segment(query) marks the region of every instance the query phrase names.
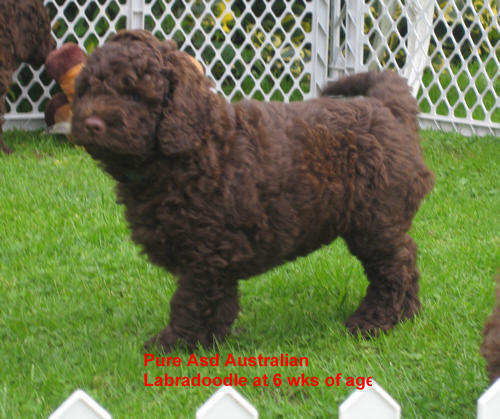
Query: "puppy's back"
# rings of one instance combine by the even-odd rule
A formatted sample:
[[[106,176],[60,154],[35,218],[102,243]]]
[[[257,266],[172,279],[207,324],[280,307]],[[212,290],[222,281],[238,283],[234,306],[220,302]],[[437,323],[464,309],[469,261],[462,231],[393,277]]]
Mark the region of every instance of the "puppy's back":
[[[394,72],[387,70],[380,72],[368,72],[360,73],[345,77],[338,80],[327,85],[321,94],[324,96],[362,96],[376,98],[385,106],[390,109],[395,118],[399,120],[404,124],[409,124],[416,129],[417,125],[417,116],[419,111],[417,102],[412,95],[406,80]]]

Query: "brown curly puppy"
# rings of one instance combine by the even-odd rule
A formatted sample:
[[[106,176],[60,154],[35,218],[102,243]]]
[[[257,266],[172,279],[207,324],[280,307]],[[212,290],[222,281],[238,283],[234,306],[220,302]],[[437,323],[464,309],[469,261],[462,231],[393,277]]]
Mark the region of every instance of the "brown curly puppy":
[[[238,281],[264,272],[275,266],[307,254],[341,236],[363,264],[370,283],[366,297],[346,324],[351,332],[371,336],[392,328],[400,319],[413,317],[419,309],[416,245],[407,233],[421,200],[432,189],[433,177],[423,161],[417,133],[417,106],[404,80],[392,72],[360,74],[334,83],[326,89],[325,94],[363,94],[367,97],[347,100],[324,97],[301,103],[286,104],[251,101],[230,104],[210,90],[211,84],[194,65],[187,54],[177,50],[173,42],[160,42],[146,31],[121,32],[91,55],[76,82],[73,125],[73,140],[84,148],[116,179],[119,201],[125,205],[133,240],[141,246],[152,261],[178,276],[178,288],[171,301],[170,324],[149,343],[159,342],[167,351],[180,341],[192,348],[199,342],[206,347],[227,335],[238,312]]]
[[[55,48],[56,43],[51,34],[50,18],[41,0],[0,0],[0,149],[5,153],[12,152],[5,144],[2,137],[2,130],[3,118],[6,111],[5,104],[5,97],[12,80],[12,74],[19,63],[24,62],[37,67],[43,64],[48,53]]]
[[[500,378],[500,277],[498,278],[497,301],[497,306],[493,314],[490,316],[485,324],[483,333],[484,339],[481,347],[481,351],[487,363],[487,371],[492,384],[496,379]]]

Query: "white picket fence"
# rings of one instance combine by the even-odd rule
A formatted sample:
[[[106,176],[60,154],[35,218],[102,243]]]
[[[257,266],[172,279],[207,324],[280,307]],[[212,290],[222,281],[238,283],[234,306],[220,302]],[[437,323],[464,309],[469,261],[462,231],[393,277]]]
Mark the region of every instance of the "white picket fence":
[[[339,407],[339,419],[401,419],[401,406],[379,385],[373,380],[373,385],[361,390],[354,391]],[[209,398],[196,412],[196,419],[258,419],[258,412],[253,405],[232,387],[222,387]],[[78,389],[60,405],[48,419],[111,419],[112,415],[81,389]],[[500,415],[500,378],[480,397],[477,403],[477,419],[498,419]]]
[[[250,2],[242,0],[187,0],[80,0],[76,1],[44,0],[52,17],[53,31],[59,46],[66,42],[75,42],[88,52],[100,45],[113,33],[123,28],[146,28],[159,37],[176,39],[184,50],[193,55],[205,65],[208,77],[214,79],[218,91],[229,99],[256,98],[260,100],[301,100],[316,96],[327,81],[342,75],[369,69],[393,68],[408,78],[422,110],[421,126],[472,134],[490,134],[500,136],[500,84],[498,80],[500,37],[497,0],[313,0],[257,0]],[[42,126],[44,105],[57,88],[43,71],[24,65],[15,73],[16,82],[9,93],[6,129],[14,126],[28,129]]]

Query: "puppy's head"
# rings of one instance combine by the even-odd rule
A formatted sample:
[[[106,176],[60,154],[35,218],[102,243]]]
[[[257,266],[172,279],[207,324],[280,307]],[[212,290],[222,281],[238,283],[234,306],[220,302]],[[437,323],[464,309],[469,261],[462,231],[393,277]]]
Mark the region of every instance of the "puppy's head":
[[[205,79],[186,53],[178,51],[174,41],[160,41],[147,31],[123,31],[114,36],[102,47],[95,50],[89,57],[84,68],[76,80],[73,107],[72,136],[74,142],[85,147],[89,153],[97,158],[109,155],[120,155],[146,157],[158,151],[164,154],[175,152],[176,147],[165,143],[172,141],[181,144],[182,138],[173,138],[171,131],[176,129],[165,125],[165,121],[175,124],[176,118],[171,119],[173,115],[178,113],[177,97],[186,89],[181,86],[189,86],[196,90],[193,80]]]
[[[20,62],[25,62],[36,67],[38,67],[43,64],[48,54],[56,47],[56,43],[52,35],[50,19],[47,10],[43,5],[42,0],[21,0],[16,3],[14,11],[13,24],[14,50],[16,60]]]

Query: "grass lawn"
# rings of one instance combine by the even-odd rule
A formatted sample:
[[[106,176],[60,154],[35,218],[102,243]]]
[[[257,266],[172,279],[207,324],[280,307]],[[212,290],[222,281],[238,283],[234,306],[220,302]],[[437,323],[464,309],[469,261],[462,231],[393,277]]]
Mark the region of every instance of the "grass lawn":
[[[112,182],[85,153],[58,139],[30,133],[10,132],[5,135],[7,143],[17,149],[14,155],[0,157],[0,418],[46,417],[77,388],[84,389],[117,418],[193,417],[197,408],[215,391],[216,387],[144,387],[144,374],[151,376],[226,376],[233,373],[250,378],[281,374],[283,384],[256,387],[251,384],[239,389],[264,418],[337,417],[338,406],[353,390],[345,385],[327,387],[324,381],[327,376],[371,376],[401,404],[404,418],[475,418],[476,400],[488,385],[484,362],[479,352],[482,326],[494,303],[494,277],[500,264],[499,219],[500,138],[467,138],[453,134],[423,132],[423,146],[427,162],[436,175],[436,187],[417,214],[412,233],[419,247],[422,311],[414,321],[406,322],[378,339],[365,342],[349,335],[343,325],[364,294],[367,284],[360,265],[340,240],[307,257],[240,284],[242,310],[234,326],[245,331],[211,351],[199,350],[198,355],[275,356],[282,354],[309,357],[308,367],[217,367],[185,366],[190,353],[178,352],[184,364],[179,367],[144,367],[142,343],[166,325],[175,280],[147,262],[129,238],[121,207],[116,205]],[[318,387],[290,386],[284,378],[302,375],[320,378]]]

